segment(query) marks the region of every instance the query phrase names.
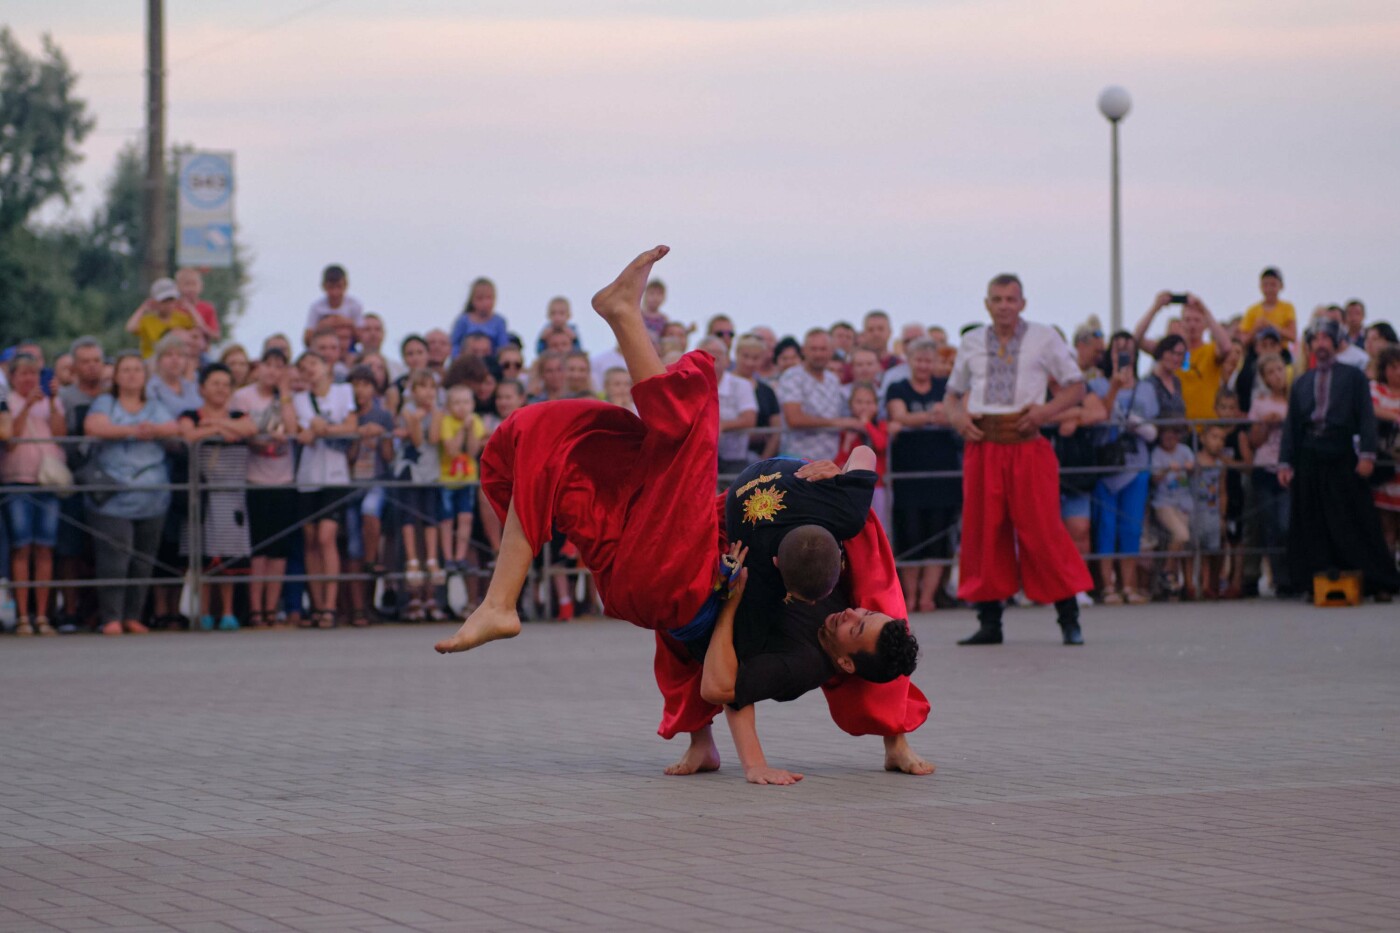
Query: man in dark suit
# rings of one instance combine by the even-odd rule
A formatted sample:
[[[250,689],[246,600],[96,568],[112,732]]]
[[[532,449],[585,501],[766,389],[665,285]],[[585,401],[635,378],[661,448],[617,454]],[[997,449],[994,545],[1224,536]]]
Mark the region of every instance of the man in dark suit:
[[[1291,520],[1286,547],[1291,580],[1303,586],[1318,573],[1330,569],[1363,571],[1366,592],[1387,603],[1400,585],[1400,580],[1385,545],[1368,482],[1374,469],[1378,446],[1377,424],[1365,375],[1355,367],[1337,364],[1337,352],[1345,333],[1337,322],[1328,320],[1316,326],[1310,344],[1317,366],[1295,381],[1283,429],[1278,480],[1291,490]],[[1352,438],[1359,438],[1359,453]]]

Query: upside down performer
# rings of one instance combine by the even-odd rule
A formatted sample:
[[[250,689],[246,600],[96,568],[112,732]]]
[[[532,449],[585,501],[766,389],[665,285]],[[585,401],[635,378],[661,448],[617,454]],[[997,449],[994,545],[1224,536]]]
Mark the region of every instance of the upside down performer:
[[[662,735],[692,732],[692,748],[671,773],[689,773],[718,767],[708,726],[719,708],[700,699],[702,658],[728,589],[720,558],[726,547],[720,516],[723,502],[714,500],[718,419],[714,363],[703,353],[689,354],[668,370],[662,366],[640,316],[640,298],[652,265],[669,250],[659,247],[640,256],[592,302],[612,328],[634,380],[633,395],[638,414],[587,399],[533,405],[514,414],[495,434],[482,457],[483,491],[504,522],[501,550],[484,601],[456,633],[436,646],[441,653],[463,651],[521,632],[516,606],[534,554],[556,526],[579,550],[584,564],[592,570],[607,614],[666,634],[677,664],[663,665],[659,650],[656,674],[668,707]],[[834,717],[848,732],[882,734],[898,768],[920,774],[932,769],[909,750],[903,734],[923,723],[928,703],[904,676],[882,685],[847,676],[835,678],[827,692]],[[855,666],[850,657],[877,646],[867,637],[830,638],[822,645],[839,671]],[[879,558],[879,548],[858,546],[851,554],[858,579],[866,551]],[[770,770],[761,762],[745,772],[753,780],[767,784]]]

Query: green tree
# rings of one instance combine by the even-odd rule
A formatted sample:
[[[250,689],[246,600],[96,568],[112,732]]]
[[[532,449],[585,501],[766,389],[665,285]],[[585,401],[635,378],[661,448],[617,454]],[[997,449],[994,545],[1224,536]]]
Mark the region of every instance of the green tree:
[[[73,95],[76,78],[58,48],[46,37],[42,60],[30,57],[7,30],[0,29],[0,214],[0,347],[33,338],[54,353],[82,334],[96,336],[110,349],[135,344],[122,328],[129,314],[145,298],[141,272],[145,256],[143,205],[144,152],[133,144],[120,151],[100,206],[90,219],[71,219],[45,225],[35,222],[35,212],[49,200],[70,201],[74,188],[68,173],[81,157],[76,148],[94,124],[86,115],[85,104]],[[206,272],[204,296],[218,307],[226,334],[241,313],[247,280],[246,248],[236,241],[234,267]],[[167,170],[168,230],[176,230],[175,166],[184,147],[176,147]],[[176,268],[173,237],[165,265]]]
[[[0,28],[0,233],[6,233],[22,225],[41,205],[56,197],[67,203],[72,193],[69,171],[81,158],[77,148],[95,124],[86,114],[86,104],[73,95],[77,77],[50,36],[43,39],[43,56],[38,59],[28,54],[7,28]]]

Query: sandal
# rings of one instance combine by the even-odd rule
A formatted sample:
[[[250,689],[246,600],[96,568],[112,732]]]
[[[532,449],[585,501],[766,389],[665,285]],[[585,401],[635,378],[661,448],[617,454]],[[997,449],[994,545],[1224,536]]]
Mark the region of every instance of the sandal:
[[[120,623],[124,632],[132,634],[149,634],[150,629],[138,620],[131,620]]]
[[[421,601],[415,598],[409,602],[404,617],[405,621],[412,622],[422,622],[425,618],[423,605]]]
[[[38,635],[43,636],[57,636],[57,632],[52,626],[49,619],[45,616],[39,616],[34,619],[34,627]]]
[[[406,563],[404,575],[404,580],[407,585],[411,587],[416,587],[420,586],[424,583],[425,577],[419,560],[410,560]]]
[[[251,628],[263,628],[267,627],[266,613],[255,611],[250,611],[248,615],[248,623]]]
[[[429,601],[426,605],[424,609],[427,619],[436,622],[446,621],[451,617],[439,607],[435,601]]]
[[[33,636],[35,633],[34,628],[28,616],[20,616],[16,621],[15,635],[25,637]]]
[[[101,626],[100,633],[105,636],[118,636],[122,635],[124,631],[121,621],[111,621]]]
[[[317,621],[317,626],[322,629],[330,629],[336,627],[336,615],[334,611],[330,610],[324,610],[316,613]]]
[[[425,568],[428,577],[428,581],[432,586],[436,587],[445,585],[447,581],[447,576],[446,572],[439,564],[437,560],[429,558],[426,562]]]
[[[1101,598],[1101,604],[1106,605],[1122,605],[1125,599],[1125,595],[1116,589],[1108,588],[1103,591]]]
[[[370,624],[366,613],[362,611],[358,611],[352,614],[351,623],[353,627],[366,627]]]
[[[1142,605],[1150,602],[1150,597],[1141,591],[1136,589],[1126,591],[1125,598],[1126,602],[1130,605]]]

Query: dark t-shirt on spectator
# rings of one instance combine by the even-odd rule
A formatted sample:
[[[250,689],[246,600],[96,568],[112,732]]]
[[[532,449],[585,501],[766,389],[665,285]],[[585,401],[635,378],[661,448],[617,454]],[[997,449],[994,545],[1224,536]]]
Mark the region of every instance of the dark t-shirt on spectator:
[[[959,467],[958,439],[955,432],[937,425],[901,429],[892,440],[890,468],[895,473],[933,471],[957,471]],[[949,508],[961,505],[961,478],[918,478],[901,480],[896,478],[894,482],[894,497],[901,507],[916,508]],[[885,401],[901,400],[910,413],[930,412],[945,399],[947,378],[933,378],[928,392],[918,392],[909,380],[900,380],[889,387]]]

